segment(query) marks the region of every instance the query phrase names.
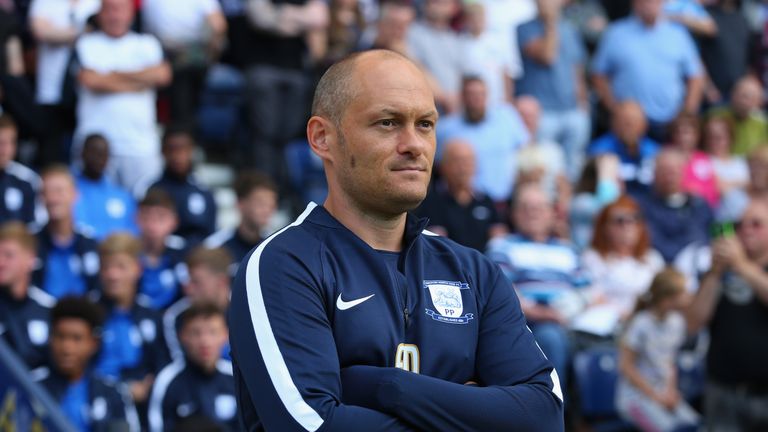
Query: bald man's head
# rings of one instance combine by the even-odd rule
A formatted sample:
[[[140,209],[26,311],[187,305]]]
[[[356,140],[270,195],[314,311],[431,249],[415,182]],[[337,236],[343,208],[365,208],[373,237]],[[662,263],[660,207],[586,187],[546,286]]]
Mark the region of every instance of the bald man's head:
[[[355,96],[358,90],[358,84],[355,74],[361,61],[368,59],[384,59],[401,60],[412,64],[409,59],[396,52],[387,50],[370,50],[352,54],[331,66],[322,76],[315,89],[312,106],[312,115],[330,119],[336,126],[340,125],[343,114],[350,102]]]

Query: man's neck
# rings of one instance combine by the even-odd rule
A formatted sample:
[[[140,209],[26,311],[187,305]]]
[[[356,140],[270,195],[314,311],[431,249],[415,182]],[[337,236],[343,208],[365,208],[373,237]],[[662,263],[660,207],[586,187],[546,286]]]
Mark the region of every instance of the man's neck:
[[[446,30],[450,29],[450,21],[445,21],[437,19],[430,19],[428,16],[425,20],[426,24],[430,27],[434,29],[441,30]]]
[[[73,371],[68,373],[64,373],[60,372],[62,377],[70,384],[74,384],[78,382],[84,377],[85,373],[85,369],[82,369],[78,371]]]
[[[446,183],[448,189],[451,195],[456,202],[463,206],[464,206],[471,202],[473,197],[473,192],[471,186],[465,185],[457,185],[449,183]]]
[[[30,282],[29,278],[24,278],[24,280],[17,282],[13,284],[9,287],[9,295],[16,301],[22,301],[28,297],[29,287]]]
[[[241,223],[237,229],[237,234],[243,239],[252,244],[258,242],[261,238],[261,231],[260,227],[256,227],[251,224]]]
[[[659,17],[651,18],[644,17],[638,16],[638,18],[643,25],[644,26],[650,28],[654,27],[659,21]]]
[[[102,180],[104,176],[103,177],[103,173],[86,170],[82,171],[83,176],[89,180],[96,182]]]
[[[135,301],[135,294],[130,294],[132,295],[127,295],[111,299],[116,308],[122,310],[126,311],[130,310],[133,306]]]
[[[164,239],[158,240],[154,239],[142,238],[143,247],[143,251],[145,255],[151,258],[157,258],[163,255],[165,251],[165,243]]]
[[[74,235],[74,224],[71,217],[54,220],[50,220],[48,226],[49,231],[56,243],[62,244],[70,241]]]
[[[374,249],[397,252],[401,250],[405,228],[406,212],[394,216],[378,215],[367,212],[351,203],[347,200],[329,193],[328,197],[323,205],[327,211],[343,225]]]

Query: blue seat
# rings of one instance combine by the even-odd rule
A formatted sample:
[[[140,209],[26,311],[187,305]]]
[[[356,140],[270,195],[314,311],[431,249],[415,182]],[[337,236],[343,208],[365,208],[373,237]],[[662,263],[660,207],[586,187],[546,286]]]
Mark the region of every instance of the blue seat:
[[[285,147],[284,154],[289,177],[291,184],[295,191],[301,198],[304,205],[311,201],[316,203],[320,203],[324,202],[327,194],[327,183],[322,163],[322,161],[312,152],[306,139],[300,139],[289,142]]]
[[[597,346],[576,353],[573,361],[574,377],[581,415],[584,421],[590,425],[593,431],[608,432],[633,431],[632,425],[622,420],[619,416],[615,406],[615,393],[618,376],[618,350],[612,346]]]

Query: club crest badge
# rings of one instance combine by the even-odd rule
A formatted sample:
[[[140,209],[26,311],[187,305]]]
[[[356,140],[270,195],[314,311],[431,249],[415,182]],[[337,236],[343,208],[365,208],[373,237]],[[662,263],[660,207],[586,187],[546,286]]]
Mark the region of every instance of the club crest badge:
[[[463,302],[461,290],[469,290],[469,285],[465,283],[453,281],[431,280],[424,280],[424,287],[429,293],[435,309],[426,308],[425,313],[436,321],[453,324],[467,324],[474,318],[472,313],[463,314]]]

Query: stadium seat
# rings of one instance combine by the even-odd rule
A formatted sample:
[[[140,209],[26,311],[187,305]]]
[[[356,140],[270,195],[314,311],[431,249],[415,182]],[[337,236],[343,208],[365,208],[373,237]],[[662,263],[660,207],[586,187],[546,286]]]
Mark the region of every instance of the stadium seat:
[[[618,351],[614,346],[596,346],[576,353],[573,364],[575,383],[580,410],[580,414],[593,431],[600,432],[612,432],[635,431],[633,427],[619,417],[615,407],[615,390],[618,377]]]

